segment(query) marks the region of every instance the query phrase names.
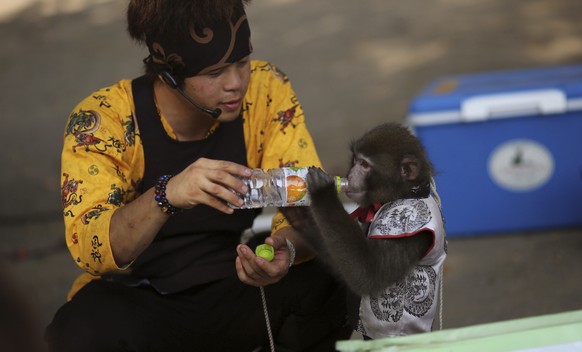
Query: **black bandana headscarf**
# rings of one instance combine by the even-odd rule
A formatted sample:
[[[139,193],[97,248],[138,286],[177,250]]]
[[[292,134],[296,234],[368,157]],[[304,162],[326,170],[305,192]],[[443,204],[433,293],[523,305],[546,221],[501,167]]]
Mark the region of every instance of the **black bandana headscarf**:
[[[250,39],[250,30],[246,14],[243,12],[233,16],[229,22],[217,22],[200,30],[190,29],[190,35],[184,40],[164,42],[158,38],[145,38],[150,54],[150,58],[154,63],[167,66],[171,71],[180,68],[180,74],[187,78],[202,73],[209,72],[214,68],[227,63],[234,63],[249,55],[253,51]]]

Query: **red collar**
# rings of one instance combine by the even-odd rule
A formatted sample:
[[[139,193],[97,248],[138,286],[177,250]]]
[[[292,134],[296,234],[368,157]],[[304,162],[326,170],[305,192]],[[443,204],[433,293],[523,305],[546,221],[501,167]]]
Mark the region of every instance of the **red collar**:
[[[373,219],[377,211],[381,208],[383,204],[379,203],[373,203],[373,204],[369,206],[364,208],[360,207],[353,211],[350,215],[352,218],[356,218],[362,223],[371,222]]]

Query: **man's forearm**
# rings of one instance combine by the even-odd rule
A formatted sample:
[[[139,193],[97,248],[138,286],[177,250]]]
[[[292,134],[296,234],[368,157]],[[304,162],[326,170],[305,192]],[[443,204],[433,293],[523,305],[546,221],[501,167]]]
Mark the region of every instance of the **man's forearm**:
[[[111,219],[110,228],[110,238],[111,248],[116,264],[121,267],[126,265],[136,259],[152,242],[160,229],[170,216],[161,211],[154,199],[154,189],[151,188],[133,201],[116,210]]]

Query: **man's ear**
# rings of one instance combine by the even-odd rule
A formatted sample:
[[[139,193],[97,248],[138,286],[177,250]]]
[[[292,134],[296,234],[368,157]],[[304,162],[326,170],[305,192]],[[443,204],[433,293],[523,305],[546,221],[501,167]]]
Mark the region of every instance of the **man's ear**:
[[[420,171],[420,166],[417,158],[410,156],[406,156],[402,159],[400,170],[401,168],[401,175],[405,181],[414,181],[418,178]]]

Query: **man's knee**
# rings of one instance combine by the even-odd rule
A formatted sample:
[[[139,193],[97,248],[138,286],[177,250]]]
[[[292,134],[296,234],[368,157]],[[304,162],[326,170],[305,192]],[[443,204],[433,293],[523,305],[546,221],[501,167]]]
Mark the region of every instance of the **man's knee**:
[[[99,339],[105,338],[96,320],[75,310],[70,301],[59,310],[46,330],[45,339],[49,347],[49,351],[87,351],[91,349]]]
[[[124,313],[121,306],[114,303],[116,300],[106,296],[97,297],[90,291],[101,292],[101,287],[90,287],[79,292],[75,297],[60,308],[47,328],[45,334],[45,339],[51,351],[79,351],[106,350],[110,351],[121,350],[126,343],[121,337],[122,332],[125,336],[130,336],[132,323],[124,320],[131,317]]]

